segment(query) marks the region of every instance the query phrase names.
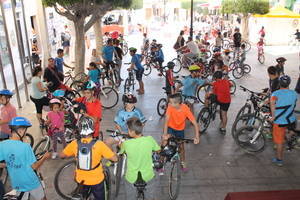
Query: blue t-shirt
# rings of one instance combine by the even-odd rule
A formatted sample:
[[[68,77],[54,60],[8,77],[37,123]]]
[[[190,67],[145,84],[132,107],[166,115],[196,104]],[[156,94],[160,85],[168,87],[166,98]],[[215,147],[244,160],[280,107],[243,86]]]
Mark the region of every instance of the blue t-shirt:
[[[31,165],[35,163],[36,161],[33,151],[29,144],[20,141],[14,140],[7,140],[0,143],[0,161],[5,161],[10,179],[13,190],[14,189],[21,192],[25,192],[33,190],[40,186],[40,182],[36,174],[32,168]]]
[[[162,61],[163,63],[164,59],[164,55],[162,49],[159,49],[157,52],[157,53],[156,57],[158,61]]]
[[[297,94],[295,91],[287,89],[281,89],[272,93],[272,97],[276,97],[276,103],[275,118],[274,123],[279,124],[288,124],[292,123],[296,121],[296,118],[294,114],[294,109],[296,105],[297,99]]]
[[[131,63],[133,63],[135,65],[135,69],[138,70],[142,70],[143,68],[142,64],[141,63],[141,57],[143,57],[139,54],[135,54],[132,56]]]
[[[99,76],[100,74],[98,69],[93,69],[95,70],[89,70],[88,75],[90,79],[91,80],[95,83],[99,83]]]
[[[192,78],[191,76],[187,76],[183,81],[182,84],[183,82],[183,90],[182,94],[185,96],[189,96],[196,97],[196,91],[197,87],[203,85],[205,82],[205,80],[198,78]]]
[[[62,58],[56,57],[55,60],[55,66],[58,72],[59,72],[63,73],[63,67],[64,59]]]
[[[119,110],[116,116],[115,117],[114,122],[120,126],[122,131],[124,132],[128,132],[127,124],[126,124],[128,119],[132,117],[136,117],[140,119],[142,123],[146,122],[146,119],[143,114],[138,108],[134,108],[133,111],[129,112],[128,112],[124,109]]]
[[[114,46],[105,46],[103,49],[103,56],[106,61],[113,61],[113,57],[114,51],[115,50]]]

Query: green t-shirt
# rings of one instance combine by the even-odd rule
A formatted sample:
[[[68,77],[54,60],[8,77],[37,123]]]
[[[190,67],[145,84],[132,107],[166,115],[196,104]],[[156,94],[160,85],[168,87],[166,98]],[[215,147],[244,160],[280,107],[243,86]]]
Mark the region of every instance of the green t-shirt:
[[[131,183],[136,183],[134,182],[138,179],[137,178],[138,171],[141,171],[142,176],[143,180],[147,182],[151,180],[154,176],[152,156],[152,152],[160,150],[160,146],[157,143],[153,138],[152,136],[148,136],[144,137],[145,136],[142,137],[128,140],[123,143],[121,149],[121,153],[126,153],[127,155],[127,168],[125,176],[126,180]]]

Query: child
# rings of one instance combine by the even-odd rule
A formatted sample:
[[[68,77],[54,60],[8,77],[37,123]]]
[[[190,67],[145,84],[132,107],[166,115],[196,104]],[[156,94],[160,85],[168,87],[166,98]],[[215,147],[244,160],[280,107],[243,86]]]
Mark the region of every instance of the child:
[[[0,108],[0,139],[7,139],[11,136],[11,132],[8,125],[9,121],[11,121],[15,116],[16,118],[16,109],[10,102],[10,100],[13,95],[14,94],[10,91],[5,89],[1,90],[0,91],[0,105],[2,105]]]
[[[60,81],[63,81],[64,77],[64,75],[63,66],[64,66],[73,70],[75,68],[71,67],[65,63],[64,62],[64,57],[63,59],[64,54],[64,50],[62,49],[58,49],[57,52],[57,57],[55,59],[55,67],[59,74]]]
[[[175,66],[175,63],[173,62],[168,62],[167,66],[168,70],[166,72],[166,92],[167,96],[168,96],[175,93],[175,86],[174,79],[173,70]]]
[[[224,52],[223,61],[225,66],[226,65],[228,67],[229,67],[231,58],[230,54],[230,50],[229,49],[225,49]]]
[[[190,120],[194,127],[194,131],[195,135],[194,140],[194,144],[198,144],[200,140],[200,135],[199,128],[194,116],[187,105],[183,104],[181,94],[177,93],[174,94],[169,96],[169,105],[166,112],[166,116],[164,126],[162,140],[162,146],[166,145],[169,138],[172,137],[185,138],[184,130],[185,128],[185,124],[186,118]],[[180,148],[180,152],[181,166],[183,171],[186,173],[187,169],[185,161],[185,154],[184,145],[185,144],[181,143]]]
[[[259,42],[257,43],[258,53],[258,58],[259,56],[259,55],[265,53],[263,52],[264,42],[263,38],[260,38]]]
[[[242,44],[241,47],[240,62],[240,66],[243,66],[244,62],[246,59],[246,52],[245,48],[246,48],[245,44]]]
[[[75,157],[76,159],[75,181],[79,184],[83,184],[83,190],[82,194],[86,195],[90,190],[93,195],[95,200],[101,200],[105,199],[105,195],[104,178],[103,168],[101,163],[102,157],[117,163],[118,157],[101,141],[93,138],[94,128],[94,120],[88,117],[84,117],[80,119],[79,130],[81,138],[77,140],[74,140],[69,144],[66,147],[60,154],[60,158]]]
[[[139,84],[139,89],[137,89],[139,95],[140,95],[144,94],[145,90],[144,89],[144,84],[142,79],[144,71],[144,69],[141,63],[142,59],[142,56],[140,54],[136,54],[137,50],[136,48],[132,47],[130,48],[129,49],[130,55],[132,56],[131,63],[131,65],[129,69],[127,70],[132,70],[134,69],[136,73],[136,78]]]
[[[53,144],[53,148],[52,159],[55,159],[57,155],[57,139],[60,138],[64,147],[66,146],[66,143],[64,135],[64,113],[65,112],[61,111],[61,101],[57,99],[54,99],[50,100],[50,106],[51,110],[47,115],[47,124],[49,124],[49,129],[48,133],[51,137]]]
[[[129,135],[132,139],[126,141],[122,144],[120,153],[126,153],[127,157],[127,169],[125,175],[125,181],[126,199],[135,199],[136,196],[134,184],[137,180],[138,172],[140,172],[143,180],[147,183],[145,193],[145,198],[151,200],[157,199],[155,194],[157,190],[156,191],[155,184],[155,174],[153,168],[152,153],[161,150],[159,146],[152,136],[143,136],[142,131],[143,133],[143,123],[137,118],[134,117],[127,120],[128,132]]]
[[[11,135],[10,139],[4,141],[0,143],[0,161],[5,161],[12,188],[17,191],[18,196],[25,193],[29,193],[31,197],[37,200],[46,200],[45,192],[37,175],[34,171],[38,169],[51,155],[49,152],[45,153],[43,157],[38,161],[37,161],[32,149],[30,145],[22,141],[28,128],[32,126],[30,122],[26,118],[22,117],[14,117],[9,123]],[[6,166],[0,165],[2,167]]]
[[[146,119],[140,109],[136,108],[135,105],[137,103],[137,99],[134,95],[130,94],[124,94],[122,98],[123,104],[124,104],[124,108],[118,111],[115,117],[114,121],[116,125],[116,129],[125,134],[129,133],[128,132],[127,122],[129,118],[135,117],[139,119],[144,125],[146,121]],[[108,137],[105,141],[105,142],[108,146],[112,148],[112,146],[118,144],[122,138],[118,138]]]
[[[162,49],[161,50],[162,46],[161,44],[158,44],[156,48],[155,61],[159,63],[159,72],[161,72],[157,75],[162,76],[163,70],[164,55]]]
[[[101,72],[101,71],[94,62],[91,62],[89,65],[88,71],[89,69],[88,75],[88,79],[92,81],[98,86],[100,85],[99,80]]]

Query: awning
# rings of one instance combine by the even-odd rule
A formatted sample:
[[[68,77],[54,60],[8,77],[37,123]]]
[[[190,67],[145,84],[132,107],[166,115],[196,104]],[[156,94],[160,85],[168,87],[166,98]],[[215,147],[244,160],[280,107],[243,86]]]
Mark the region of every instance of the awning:
[[[280,6],[276,6],[278,7],[271,8],[269,12],[270,13],[268,13],[264,15],[259,15],[257,14],[253,16],[255,17],[260,17],[277,18],[300,18],[300,15],[285,8]]]

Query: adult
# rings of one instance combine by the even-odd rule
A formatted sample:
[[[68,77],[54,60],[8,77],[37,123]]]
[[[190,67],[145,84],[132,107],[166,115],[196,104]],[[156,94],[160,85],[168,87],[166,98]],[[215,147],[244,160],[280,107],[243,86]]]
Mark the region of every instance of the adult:
[[[294,34],[296,37],[296,41],[297,39],[300,43],[300,34],[299,29],[296,29],[296,33]]]
[[[235,58],[236,53],[240,51],[239,50],[241,46],[241,40],[242,36],[240,32],[239,28],[235,28],[235,32],[233,36],[234,48],[235,48],[234,55]]]
[[[280,57],[276,59],[277,63],[277,65],[275,66],[277,70],[279,76],[284,75],[284,66],[286,59],[287,58],[281,57]]]
[[[103,48],[102,52],[103,60],[106,65],[107,68],[109,64],[113,63],[113,58],[114,56],[117,57],[117,54],[114,46],[113,45],[113,41],[112,39],[108,39],[107,41],[107,45]]]
[[[182,30],[181,29],[179,36],[177,38],[176,42],[174,46],[174,49],[177,49],[183,47],[185,44],[185,40],[183,36],[184,35],[184,31]]]
[[[55,67],[58,72],[58,74],[61,82],[62,81],[64,80],[64,72],[63,68],[64,66],[70,69],[74,70],[74,68],[68,65],[64,62],[64,50],[62,49],[58,49],[57,52],[57,57],[55,59]]]
[[[183,63],[187,63],[189,57],[190,58],[197,57],[200,53],[198,46],[196,42],[192,40],[192,37],[188,37],[188,41],[185,46],[181,47],[176,51],[180,51],[188,48],[189,52],[184,54],[183,57]]]
[[[118,73],[119,78],[121,78],[121,71],[122,61],[124,54],[122,48],[120,46],[120,41],[116,39],[114,42],[114,46],[116,54],[116,57],[119,59],[116,59],[116,61]]]
[[[259,32],[260,37],[263,38],[265,37],[265,30],[263,25]]]
[[[67,55],[69,54],[69,50],[71,37],[70,33],[68,29],[68,26],[66,25],[64,26],[65,30],[66,31],[62,32],[61,36],[62,44],[64,51],[66,54]]]
[[[36,116],[40,123],[42,122],[42,112],[43,106],[48,106],[49,104],[49,100],[46,95],[47,88],[43,83],[41,80],[41,77],[43,72],[41,67],[39,66],[38,66],[34,68],[33,73],[31,88],[32,86],[32,92],[30,98],[35,105],[36,109]]]
[[[102,63],[100,56],[98,54],[96,49],[93,49],[92,52],[91,59],[90,57],[90,62],[94,62],[99,68],[99,64],[100,66]]]
[[[35,65],[39,65],[41,64],[40,62],[39,51],[37,43],[37,40],[35,39],[33,39],[32,46],[32,60]]]
[[[61,84],[58,73],[57,69],[55,67],[55,60],[53,58],[49,58],[48,61],[48,65],[44,72],[44,79],[48,84],[48,88],[50,92],[53,92],[59,88]]]

